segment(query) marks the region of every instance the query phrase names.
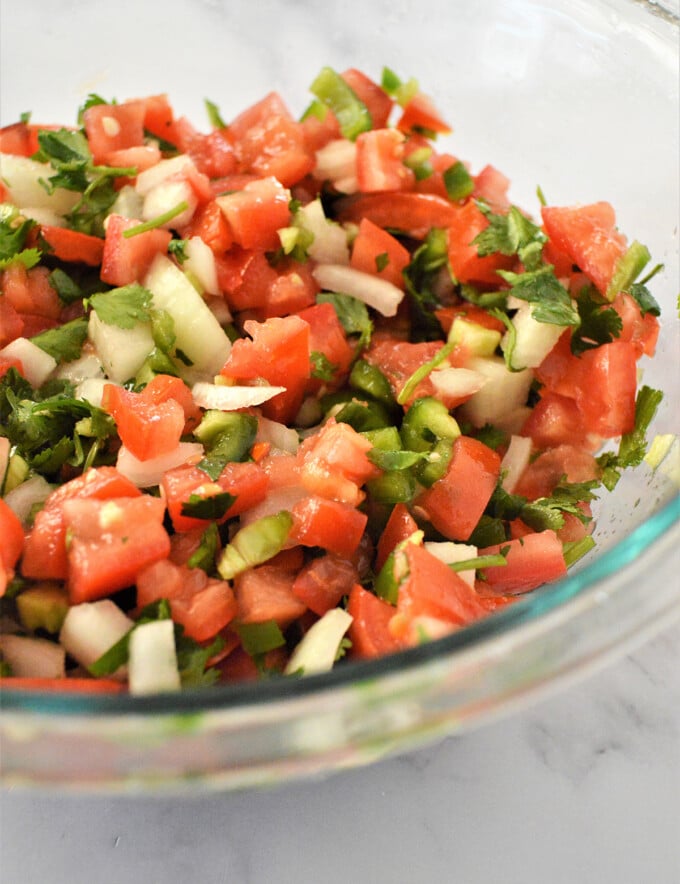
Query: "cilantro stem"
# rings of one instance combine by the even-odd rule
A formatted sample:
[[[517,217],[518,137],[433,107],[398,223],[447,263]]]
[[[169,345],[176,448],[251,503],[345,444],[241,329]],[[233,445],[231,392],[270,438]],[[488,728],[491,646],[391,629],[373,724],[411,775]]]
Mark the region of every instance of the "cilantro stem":
[[[595,542],[591,535],[587,535],[580,540],[566,543],[563,546],[563,553],[566,566],[569,568],[589,552],[595,546]]]
[[[123,238],[129,238],[138,235],[159,227],[188,209],[188,202],[184,200],[171,209],[145,222],[123,231]]]
[[[429,374],[449,356],[455,346],[452,342],[447,342],[435,355],[432,359],[422,365],[412,373],[399,393],[397,397],[397,401],[400,405],[404,405],[409,399],[420,382],[426,378]]]
[[[448,567],[454,572],[458,572],[476,569],[477,570],[492,567],[507,566],[507,561],[506,557],[500,554],[480,556],[452,563],[448,563]]]

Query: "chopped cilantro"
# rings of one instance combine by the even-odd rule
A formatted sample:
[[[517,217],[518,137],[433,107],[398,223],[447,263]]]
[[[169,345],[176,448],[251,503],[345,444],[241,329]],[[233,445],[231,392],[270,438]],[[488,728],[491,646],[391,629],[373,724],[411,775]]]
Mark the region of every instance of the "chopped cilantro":
[[[215,129],[223,129],[227,128],[227,124],[223,119],[218,108],[217,104],[206,98],[204,102],[210,125]]]
[[[36,225],[34,221],[23,217],[16,208],[8,203],[0,204],[0,270],[5,268],[15,261],[19,261],[29,268],[37,264],[40,259],[40,252],[35,248],[28,249],[24,248],[29,233]]]
[[[183,239],[172,239],[168,246],[168,253],[176,258],[179,264],[183,264],[187,260],[188,256],[186,252],[186,248],[189,240]]]
[[[219,678],[219,670],[208,666],[210,659],[219,653],[224,647],[224,640],[218,635],[209,646],[205,646],[184,635],[181,625],[175,624],[175,643],[178,668],[182,687],[207,687],[216,683]]]
[[[389,256],[386,252],[380,254],[375,257],[375,261],[376,271],[379,273],[383,271],[389,264]]]
[[[86,302],[97,314],[98,318],[104,323],[126,329],[133,328],[138,322],[147,322],[151,320],[150,307],[152,300],[152,293],[137,282],[105,292],[92,295]]]
[[[209,574],[215,573],[215,562],[216,556],[219,546],[219,534],[217,526],[214,522],[211,522],[203,533],[199,545],[187,561],[188,568],[199,568],[205,571]]]
[[[442,269],[446,267],[448,259],[447,234],[443,229],[432,229],[421,246],[416,249],[403,273],[412,317],[414,335],[417,340],[435,340],[441,338],[441,327],[434,313],[435,309],[441,306],[436,291],[436,282]]]
[[[79,358],[84,343],[87,338],[88,328],[87,319],[82,317],[45,331],[33,337],[32,342],[59,362],[69,362]]]
[[[312,365],[311,377],[326,382],[331,382],[333,379],[337,370],[337,366],[328,359],[324,353],[315,350],[310,353],[310,361]]]
[[[339,293],[322,292],[317,297],[317,303],[331,303],[335,310],[342,326],[348,336],[359,335],[357,343],[359,349],[367,348],[373,332],[373,324],[371,320],[365,303],[351,296]]]
[[[576,299],[577,308],[581,324],[574,330],[571,340],[571,351],[577,355],[585,351],[610,342],[619,337],[622,329],[622,320],[617,312],[597,291],[593,286],[584,286]]]
[[[122,234],[125,239],[130,238],[160,227],[184,212],[188,209],[188,203],[184,200],[165,212],[149,220],[124,230]]]
[[[59,297],[65,304],[70,304],[83,298],[83,292],[80,286],[64,271],[60,268],[56,268],[49,274],[49,280],[52,287],[56,290]]]
[[[236,497],[227,492],[224,492],[213,495],[205,496],[198,494],[190,494],[188,501],[182,502],[181,515],[189,517],[208,520],[216,520],[222,518],[236,500]]]
[[[399,393],[397,397],[397,402],[402,405],[408,402],[420,382],[426,378],[429,374],[448,358],[454,348],[454,342],[449,342],[441,347],[431,359],[417,368],[406,381]]]
[[[641,282],[632,284],[628,290],[628,294],[635,300],[643,316],[648,313],[654,316],[659,316],[661,312],[659,305],[645,284]]]
[[[552,266],[546,265],[538,269],[519,274],[509,271],[498,271],[499,275],[512,286],[510,294],[533,305],[532,316],[536,321],[561,326],[578,326],[580,322],[579,313],[573,305],[569,293],[555,276]]]
[[[477,252],[480,257],[498,253],[508,256],[517,255],[528,271],[537,269],[540,265],[542,249],[547,239],[542,230],[528,218],[516,206],[511,206],[507,214],[494,214],[483,201],[477,201],[478,206],[489,222],[489,226],[479,233],[472,242],[477,248]]]
[[[660,403],[663,397],[663,392],[644,385],[639,390],[636,401],[634,429],[630,433],[622,435],[617,452],[605,452],[598,457],[597,461],[602,473],[602,483],[610,492],[614,489],[620,478],[622,469],[638,466],[644,458],[647,446],[646,433]]]

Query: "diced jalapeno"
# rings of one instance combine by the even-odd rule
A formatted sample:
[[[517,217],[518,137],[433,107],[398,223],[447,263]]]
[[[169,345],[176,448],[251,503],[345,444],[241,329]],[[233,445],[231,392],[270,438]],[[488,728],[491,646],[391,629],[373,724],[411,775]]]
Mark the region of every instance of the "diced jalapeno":
[[[346,138],[353,140],[362,132],[370,130],[372,126],[372,119],[366,106],[337,72],[329,67],[323,67],[311,85],[310,90],[317,98],[330,108],[338,121],[342,135]]]
[[[428,451],[437,440],[444,439],[453,440],[461,434],[457,423],[443,404],[433,397],[425,397],[418,400],[410,407],[405,416],[401,429],[402,438],[405,446],[414,451]]]
[[[263,517],[240,529],[232,540],[224,549],[218,561],[217,568],[220,575],[224,580],[230,580],[239,574],[272,558],[283,548],[292,527],[293,522],[291,514],[285,510],[278,513]]]

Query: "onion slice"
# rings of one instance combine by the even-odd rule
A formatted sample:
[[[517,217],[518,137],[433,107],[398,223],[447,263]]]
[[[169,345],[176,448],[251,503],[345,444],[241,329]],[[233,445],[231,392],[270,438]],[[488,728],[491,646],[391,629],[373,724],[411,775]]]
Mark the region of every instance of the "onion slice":
[[[396,316],[397,309],[404,296],[404,292],[393,284],[372,274],[357,270],[348,266],[333,264],[319,264],[313,271],[314,278],[323,289],[331,292],[347,294],[360,300],[386,317]]]
[[[220,385],[198,382],[192,388],[192,393],[195,403],[202,408],[226,411],[232,411],[259,405],[284,392],[287,388],[280,386],[234,386]]]

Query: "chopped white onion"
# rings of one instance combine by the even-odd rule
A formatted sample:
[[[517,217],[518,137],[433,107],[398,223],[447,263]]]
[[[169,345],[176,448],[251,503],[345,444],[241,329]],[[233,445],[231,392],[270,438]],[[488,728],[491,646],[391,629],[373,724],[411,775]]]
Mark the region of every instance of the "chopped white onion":
[[[63,216],[54,211],[53,209],[45,207],[23,207],[20,212],[24,217],[29,218],[37,222],[38,224],[51,226],[62,227],[66,227],[66,222]]]
[[[335,608],[328,611],[310,627],[294,650],[284,671],[286,675],[300,671],[304,676],[327,671],[333,667],[342,638],[351,625],[353,618],[347,611],[341,608]]]
[[[346,139],[342,138],[330,141],[316,152],[316,160],[313,174],[319,180],[335,180],[356,176],[356,158],[357,150],[356,143]]]
[[[187,168],[194,165],[192,159],[186,154],[180,154],[178,156],[162,160],[150,168],[140,173],[137,177],[135,184],[135,188],[139,195],[145,196],[172,176],[177,175]]]
[[[366,272],[360,271],[348,266],[333,264],[319,264],[313,271],[314,278],[321,287],[327,291],[346,294],[357,298],[387,317],[394,316],[404,296],[404,292],[396,286],[388,281]]]
[[[43,503],[54,488],[41,475],[36,474],[7,493],[4,499],[23,524],[27,524],[35,506]]]
[[[90,352],[82,355],[76,360],[59,365],[55,373],[56,378],[68,380],[76,384],[86,379],[99,378],[104,378],[104,369],[101,361],[96,353]]]
[[[12,675],[19,677],[36,678],[65,678],[65,651],[63,647],[50,640],[9,634],[0,635],[0,652],[5,662],[11,667]]]
[[[176,653],[173,621],[168,619],[139,624],[131,634],[129,644],[128,676],[129,688],[131,695],[147,695],[160,692],[178,691],[181,685]]]
[[[56,360],[30,340],[19,336],[0,351],[0,356],[10,359],[18,359],[21,363],[24,376],[33,387],[40,387],[47,379],[57,366]]]
[[[430,374],[430,379],[437,392],[443,396],[459,398],[472,395],[480,390],[487,382],[487,377],[481,373],[467,368],[445,368],[433,370]]]
[[[134,626],[134,622],[109,598],[95,602],[78,604],[69,608],[59,635],[59,642],[78,663],[87,668],[114,645]],[[126,667],[121,667],[111,677],[116,678],[125,678]]]
[[[212,250],[200,236],[193,236],[187,241],[186,250],[187,258],[184,262],[183,267],[184,271],[193,274],[205,293],[212,295],[219,294],[220,290],[218,284],[215,257]]]
[[[240,525],[244,526],[266,516],[273,515],[283,510],[290,511],[297,502],[310,496],[309,491],[300,485],[293,485],[272,489],[263,501],[245,512],[240,517]]]
[[[203,447],[200,443],[180,442],[175,450],[145,461],[138,460],[124,445],[119,450],[116,466],[118,471],[140,488],[150,487],[158,485],[166,472],[191,460],[199,460],[203,454]]]
[[[214,409],[224,411],[232,411],[259,405],[269,400],[280,393],[285,392],[286,388],[279,386],[232,386],[220,385],[198,382],[192,388],[192,393],[195,403],[204,409]]]
[[[21,209],[26,206],[49,209],[60,215],[64,215],[71,210],[81,197],[78,193],[62,188],[56,188],[50,194],[41,182],[47,180],[55,173],[51,165],[39,163],[30,158],[2,153],[0,157],[1,178],[7,192],[6,201],[15,205]]]
[[[143,196],[131,185],[125,185],[118,193],[116,199],[110,209],[108,214],[115,214],[125,218],[137,220],[141,218],[143,203]]]
[[[165,181],[152,189],[145,194],[142,211],[142,218],[146,221],[150,221],[172,210],[181,203],[185,202],[188,206],[184,210],[158,226],[165,229],[179,229],[190,222],[199,203],[194,190],[185,179]]]
[[[75,398],[84,400],[94,406],[100,408],[102,403],[104,389],[107,385],[120,386],[105,378],[89,378],[83,380],[75,386]]]
[[[258,427],[255,439],[258,442],[268,442],[274,450],[295,454],[299,446],[299,436],[296,430],[282,423],[262,417],[258,419]]]
[[[346,230],[337,223],[326,218],[320,198],[316,199],[298,209],[295,218],[296,222],[304,229],[312,233],[314,238],[307,250],[309,255],[319,264],[338,264],[345,265],[349,264],[350,256]]]
[[[512,435],[506,452],[501,462],[501,470],[504,475],[502,481],[502,487],[509,493],[513,492],[522,473],[529,463],[532,451],[532,438],[516,435]]]

